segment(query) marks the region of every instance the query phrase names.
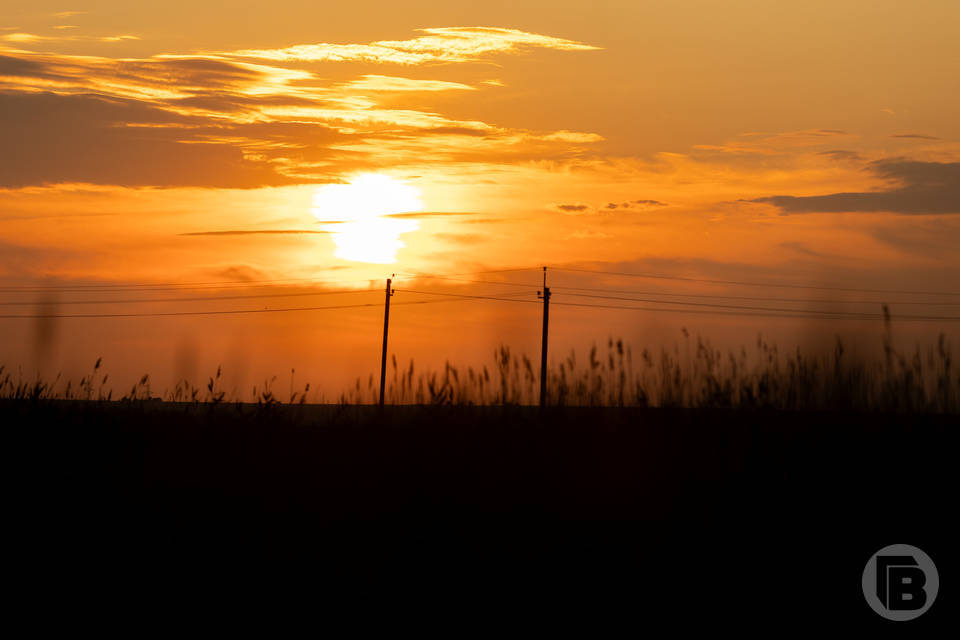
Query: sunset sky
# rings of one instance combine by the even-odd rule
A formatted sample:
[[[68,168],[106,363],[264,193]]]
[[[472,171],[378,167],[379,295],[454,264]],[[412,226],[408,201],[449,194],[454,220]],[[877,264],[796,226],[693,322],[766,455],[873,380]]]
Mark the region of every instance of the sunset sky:
[[[915,291],[960,292],[960,4],[954,0],[808,0],[804,2],[673,0],[506,2],[184,2],[60,2],[4,0],[0,13],[0,297],[5,315],[80,314],[293,307],[382,302],[383,278],[398,273],[396,303],[430,297],[410,290],[536,298],[537,271],[455,275],[549,265],[558,303],[563,286],[652,293],[795,299],[808,308],[813,297],[877,302],[843,309],[875,313],[886,300],[896,313],[960,316],[960,296],[922,297]],[[237,373],[237,386],[294,368],[330,387],[377,369],[381,308],[219,317],[0,319],[0,364],[81,372],[99,355],[121,376],[153,372],[159,391],[180,376],[203,377],[220,362]],[[498,341],[537,353],[539,306],[462,300],[406,309],[396,322],[395,350],[402,361],[484,360]],[[763,330],[801,343],[810,334],[875,331],[875,324],[840,321],[839,326],[761,318],[602,311],[571,307],[555,320],[558,351],[617,334],[636,342],[676,339],[680,324],[737,341]],[[907,323],[903,334],[922,338],[957,329],[957,323]],[[415,278],[416,273],[520,283],[520,287]],[[801,285],[843,290],[739,287],[701,280]],[[146,304],[118,299],[203,297],[235,298]],[[650,280],[568,271],[562,268],[668,276]],[[374,292],[311,297],[320,289],[368,289]]]

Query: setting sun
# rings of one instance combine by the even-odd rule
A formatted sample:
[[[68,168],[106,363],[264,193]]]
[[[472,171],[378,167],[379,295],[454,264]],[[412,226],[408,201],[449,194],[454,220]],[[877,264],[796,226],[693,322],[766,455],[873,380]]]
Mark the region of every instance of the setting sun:
[[[382,264],[396,262],[396,251],[406,245],[398,238],[401,234],[416,230],[419,226],[416,221],[390,218],[394,215],[422,210],[419,189],[389,177],[377,174],[361,174],[350,179],[348,183],[325,185],[317,188],[313,200],[312,214],[324,223],[324,230],[328,231],[337,247],[334,255],[345,260]]]

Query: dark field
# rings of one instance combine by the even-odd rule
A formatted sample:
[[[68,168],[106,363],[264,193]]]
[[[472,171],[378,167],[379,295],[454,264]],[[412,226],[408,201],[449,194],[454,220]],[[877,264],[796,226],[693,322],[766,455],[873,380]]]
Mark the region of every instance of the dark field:
[[[141,597],[218,598],[235,589],[297,594],[322,610],[328,593],[364,603],[401,602],[412,617],[451,606],[495,617],[515,608],[529,614],[545,606],[554,620],[596,606],[640,629],[659,617],[676,623],[813,625],[840,620],[867,629],[891,625],[866,608],[859,580],[867,558],[887,544],[907,543],[924,549],[938,565],[943,585],[934,608],[910,625],[913,633],[954,616],[958,418],[954,415],[699,409],[471,407],[387,407],[298,405],[178,404],[153,401],[100,402],[0,399],[0,416],[15,445],[9,450],[24,486],[42,488],[37,499],[18,492],[43,550],[37,566],[72,567],[78,575],[117,576],[115,583]]]

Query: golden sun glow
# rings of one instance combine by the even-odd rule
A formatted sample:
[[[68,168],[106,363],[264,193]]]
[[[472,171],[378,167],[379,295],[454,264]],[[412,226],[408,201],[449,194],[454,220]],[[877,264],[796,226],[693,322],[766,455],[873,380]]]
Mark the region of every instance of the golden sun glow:
[[[419,226],[416,221],[390,217],[398,214],[419,211],[423,208],[419,190],[415,187],[387,176],[378,174],[359,174],[344,184],[325,185],[317,188],[313,200],[312,214],[324,223],[323,229],[330,233],[336,247],[335,256],[350,261],[385,264],[396,262],[396,252],[405,245],[398,237],[402,234],[416,230]]]

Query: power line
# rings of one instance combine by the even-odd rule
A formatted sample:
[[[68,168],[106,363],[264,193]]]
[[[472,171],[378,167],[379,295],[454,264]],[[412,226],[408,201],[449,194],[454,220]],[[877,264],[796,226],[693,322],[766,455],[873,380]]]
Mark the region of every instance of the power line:
[[[960,302],[954,301],[920,301],[854,300],[811,298],[785,298],[765,296],[737,296],[714,294],[693,294],[675,293],[660,291],[646,291],[611,289],[592,287],[574,287],[565,286],[551,288],[556,291],[583,291],[605,293],[618,293],[636,295],[659,295],[700,299],[700,298],[761,301],[799,303],[846,304],[866,304],[911,305],[952,306],[960,306]]]
[[[827,320],[846,319],[850,320],[865,319],[881,320],[883,316],[879,314],[874,315],[869,318],[861,318],[846,316],[823,316],[807,315],[794,311],[785,311],[781,313],[722,311],[717,311],[690,309],[674,309],[613,305],[578,303],[552,302],[557,305],[588,308],[615,309],[654,312],[668,312],[684,314],[765,317],[793,318],[800,319]],[[898,315],[893,319],[912,321],[960,321],[960,317],[952,316],[948,317],[936,316],[908,316]]]
[[[439,275],[424,274],[418,273],[410,273],[406,274],[400,273],[401,277],[413,279],[418,279],[441,280],[474,284],[487,284],[520,287],[530,287],[539,288],[541,285],[529,283],[522,283],[502,281],[481,280],[471,279],[456,278]]]
[[[100,292],[111,291],[143,291],[166,290],[217,289],[240,288],[281,283],[295,283],[300,282],[314,284],[348,284],[360,282],[371,282],[377,278],[369,278],[350,280],[330,280],[310,278],[296,278],[291,279],[235,281],[209,282],[205,283],[129,283],[86,285],[28,286],[10,286],[0,287],[0,292],[17,293],[44,293],[84,291]]]
[[[717,299],[763,301],[793,303],[850,304],[922,305],[945,306],[960,306],[960,301],[914,301],[850,300],[807,298],[784,298],[765,296],[737,296],[714,294],[689,294],[654,291],[621,290],[596,287],[578,287],[562,286],[550,288],[556,292],[579,291],[603,293],[621,293],[637,295],[658,295],[698,299],[704,298]],[[449,281],[474,284],[486,284],[519,287],[541,287],[539,284],[455,278],[438,275],[415,273],[403,277],[413,276],[424,279]],[[678,301],[660,300],[636,300],[643,302],[686,304]]]
[[[568,294],[592,298],[704,307],[710,309],[674,309],[670,308],[559,302],[552,304],[575,307],[696,314],[819,319],[852,319],[875,320],[884,318],[881,314],[828,311],[816,311],[728,305],[718,305],[599,296],[584,294]],[[32,314],[0,315],[0,319],[87,318],[170,317],[295,312],[377,307],[380,303],[358,303],[358,304],[270,309],[249,309],[124,313],[58,314]],[[441,296],[450,300],[425,300],[396,302],[395,305],[408,305],[458,301],[485,300],[539,304],[537,300],[528,300],[503,296],[527,295],[527,292],[508,293],[501,296],[490,296],[404,289],[397,291],[421,295]],[[896,315],[896,320],[921,321],[960,321],[959,316]]]
[[[372,307],[379,307],[382,303],[358,303],[358,304],[311,307],[296,307],[273,309],[206,310],[202,311],[185,311],[130,313],[65,314],[34,314],[0,315],[0,319],[30,319],[105,318],[158,317],[250,314],[296,312],[345,309]],[[415,291],[405,290],[406,292],[445,296],[468,301],[472,299],[481,299],[498,300],[512,302],[536,302],[508,298]],[[413,305],[452,302],[456,300],[417,300],[392,303],[396,305]]]
[[[43,314],[21,315],[0,315],[4,319],[20,318],[29,319],[52,318],[113,318],[146,317],[190,316],[270,313],[342,309],[381,306],[377,303],[365,303],[360,304],[313,307],[303,307],[272,309],[211,310],[197,311],[154,312],[136,313],[79,314]]]
[[[704,307],[700,310],[559,302],[553,304],[569,306],[661,312],[833,319],[881,319],[882,315],[873,313],[811,309],[785,309],[773,307],[723,304],[712,302],[697,302],[602,295],[606,293],[625,293],[639,295],[661,295],[699,299],[766,300],[773,302],[840,303],[851,302],[865,304],[874,301],[842,301],[697,294],[677,294],[658,292],[643,292],[581,287],[560,287],[558,291],[587,291],[595,293],[566,293],[570,296],[663,305]],[[379,306],[377,302],[358,304],[280,308],[122,313],[63,314],[51,313],[0,315],[0,319],[157,317],[273,313],[358,308]],[[48,304],[81,304],[160,303],[292,297],[356,293],[373,293],[370,289],[341,289],[335,290],[250,295],[98,300],[73,300]],[[660,277],[671,279],[731,284],[871,292],[897,292],[890,290],[855,289],[711,280],[668,276],[658,276],[561,268],[556,270],[642,277]],[[516,296],[528,295],[528,291],[510,292],[500,295],[480,295],[409,289],[402,289],[407,293],[444,297],[459,300],[490,300],[494,301],[538,303],[534,300],[517,299]],[[539,285],[496,281],[459,279],[436,274],[410,274],[417,278],[446,280],[470,283],[504,285],[518,287],[535,287]],[[959,321],[958,316],[897,315],[896,320]],[[894,304],[956,305],[960,302],[936,302],[902,301]],[[21,306],[39,303],[33,302],[0,302],[4,306]],[[281,280],[228,283],[234,286],[247,286],[254,282],[281,282]],[[512,269],[473,273],[483,273],[530,270],[536,269],[531,267],[526,269]],[[407,301],[395,303],[402,305],[443,301]],[[941,292],[915,292],[930,295],[957,295]],[[195,283],[190,286],[204,286],[218,283]],[[286,282],[308,280],[287,278]],[[370,282],[365,279],[343,282]]]
[[[876,314],[861,312],[854,312],[796,309],[785,309],[740,305],[726,305],[722,304],[674,301],[664,301],[652,299],[633,298],[576,293],[569,293],[570,296],[627,301],[649,303],[704,307],[715,308],[760,311],[809,313],[814,314],[831,314],[874,318]]]
[[[86,314],[43,314],[21,315],[0,315],[0,318],[5,319],[21,318],[26,319],[57,318],[113,318],[146,317],[190,316],[271,313],[328,310],[380,306],[376,303],[314,307],[305,307],[270,309],[214,310],[132,313]]]
[[[746,286],[805,289],[861,293],[903,294],[912,295],[960,296],[960,292],[900,290],[838,287],[781,283],[724,280],[653,274],[646,274],[561,267],[549,267],[553,270],[559,271],[645,278]],[[521,286],[540,286],[534,284],[483,280],[465,280],[449,276],[472,274],[428,274],[407,272],[406,275],[427,279],[438,279],[454,281]],[[769,297],[744,297],[703,294],[663,294],[676,296],[697,297],[701,295],[705,297],[740,299],[769,300]],[[960,302],[939,302],[905,301],[894,302],[876,301],[877,304],[919,304],[960,305]],[[473,273],[495,273],[499,272],[540,270],[541,266],[515,269],[480,272]],[[598,288],[561,287],[552,287],[557,290],[563,289],[589,291],[614,291]],[[835,302],[810,299],[781,299],[790,302]],[[841,302],[870,303],[873,301],[837,301]],[[646,295],[649,292],[635,292]],[[633,292],[615,291],[626,293]]]
[[[558,271],[587,273],[656,279],[661,279],[731,285],[783,288],[789,288],[868,293],[910,294],[960,296],[960,292],[913,291],[903,290],[871,289],[834,287],[778,283],[769,283],[696,278],[679,276],[670,276],[658,274],[643,274],[571,268],[551,267],[551,269]]]
[[[524,271],[538,271],[543,268],[539,266],[531,267],[513,268],[467,272],[443,274],[441,275],[476,275],[494,273],[502,273]]]
[[[0,301],[0,306],[27,306],[44,305],[51,306],[81,304],[113,304],[183,302],[249,299],[258,299],[313,296],[337,294],[366,293],[371,293],[375,290],[365,289],[357,289],[353,290],[331,290],[307,292],[220,296],[211,296],[180,298],[149,298],[102,300],[77,300],[46,302],[26,301]]]
[[[237,288],[282,283],[345,284],[373,281],[377,278],[367,278],[351,280],[333,280],[314,278],[289,278],[283,279],[173,283],[136,283],[56,285],[0,286],[0,292],[15,293],[33,293],[85,291],[145,291],[232,288]],[[540,267],[491,270],[448,274],[445,275],[472,275],[513,272],[540,269]],[[427,274],[409,274],[423,277]]]
[[[409,293],[429,295],[446,296],[469,299],[476,299],[491,300],[513,302],[522,302],[540,304],[535,300],[526,300],[494,296],[487,296],[449,293],[430,291],[422,291],[406,289],[399,289],[396,291]],[[522,295],[527,295],[527,292],[522,292]]]
[[[229,289],[288,283],[335,284],[369,283],[376,278],[368,278],[349,280],[334,280],[315,278],[287,278],[240,281],[231,281],[142,283],[90,284],[43,286],[39,285],[21,286],[0,286],[0,292],[15,293],[45,293],[87,291],[145,291],[211,289]],[[960,296],[960,292],[922,291],[856,288],[713,279],[586,269],[567,267],[550,267],[556,271],[705,283],[744,286],[802,289],[863,293],[950,296]],[[433,279],[509,286],[532,287],[539,286],[534,284],[485,280],[469,280],[451,277],[539,270],[543,267],[520,267],[505,269],[497,269],[443,274],[407,273],[402,275],[426,279]],[[582,290],[603,290],[599,289],[569,287],[558,287],[555,289]],[[903,301],[889,304],[928,304],[916,301]],[[821,302],[817,300],[785,300],[793,302]],[[664,294],[678,297],[687,296],[694,297],[690,294]],[[706,297],[722,298],[727,296],[702,294]],[[765,298],[754,298],[742,297],[742,299],[769,299]],[[956,303],[934,303],[929,304],[960,304]],[[646,292],[636,292],[646,296]],[[862,301],[843,301],[860,303]]]

